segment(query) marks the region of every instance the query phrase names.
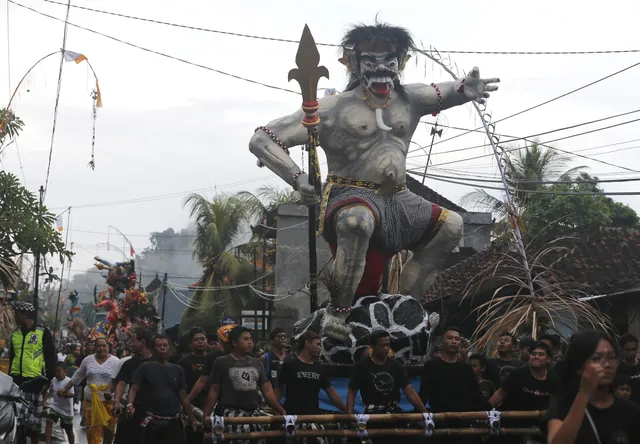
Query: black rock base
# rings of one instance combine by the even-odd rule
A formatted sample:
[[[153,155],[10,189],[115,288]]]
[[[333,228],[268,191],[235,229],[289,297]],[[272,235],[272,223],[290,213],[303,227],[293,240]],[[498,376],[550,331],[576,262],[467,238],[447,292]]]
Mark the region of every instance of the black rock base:
[[[390,333],[392,338],[392,348],[396,359],[405,364],[424,360],[428,350],[429,336],[427,332],[428,324],[428,315],[419,302],[409,296],[401,295],[385,295],[378,296],[368,296],[361,298],[354,304],[347,321],[352,330],[347,342],[339,342],[331,338],[322,337],[322,353],[321,358],[328,363],[337,364],[353,364],[360,359],[369,347],[369,336],[374,330],[385,329]],[[294,335],[297,337],[308,330],[321,334],[323,321],[326,314],[326,308],[321,308],[307,317],[297,322],[294,326]]]

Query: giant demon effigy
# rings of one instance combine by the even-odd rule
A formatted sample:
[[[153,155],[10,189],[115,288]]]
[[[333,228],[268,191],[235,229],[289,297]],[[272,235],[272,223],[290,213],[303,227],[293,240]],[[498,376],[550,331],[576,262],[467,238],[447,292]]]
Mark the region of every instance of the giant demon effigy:
[[[442,263],[460,241],[463,223],[461,216],[426,200],[408,190],[405,183],[406,159],[411,139],[421,118],[472,101],[484,102],[500,79],[481,79],[477,66],[464,78],[456,81],[426,84],[401,84],[401,74],[415,47],[409,31],[377,22],[371,26],[355,26],[343,37],[341,62],[349,72],[349,83],[342,93],[303,103],[303,110],[271,122],[257,129],[250,143],[250,150],[258,157],[260,166],[265,166],[299,191],[304,204],[316,207],[317,234],[328,242],[334,257],[333,276],[340,286],[331,296],[327,306],[298,323],[296,334],[316,325],[324,339],[325,356],[350,354],[353,359],[357,348],[375,325],[408,335],[408,343],[402,346],[409,356],[424,353],[423,339],[434,327],[437,315],[430,320],[419,302],[433,282]],[[288,148],[309,143],[309,114],[312,110],[319,117],[316,140],[327,156],[328,173],[320,196],[305,174],[289,155]],[[412,252],[411,259],[404,265],[400,281],[400,293],[414,299],[412,303],[402,296],[379,296],[381,278],[387,261],[402,249]],[[412,318],[410,330],[401,324]],[[326,72],[326,68],[316,67],[315,71]]]
[[[135,272],[135,264],[134,260],[112,263],[99,257],[95,257],[97,268],[102,271],[108,285],[108,289],[99,293],[95,306],[96,310],[102,309],[108,313],[106,318],[95,325],[89,333],[89,338],[94,339],[98,337],[107,337],[112,344],[121,343],[125,336],[129,336],[132,325],[149,327],[158,322],[154,306],[148,300],[145,292],[135,288],[137,280]]]

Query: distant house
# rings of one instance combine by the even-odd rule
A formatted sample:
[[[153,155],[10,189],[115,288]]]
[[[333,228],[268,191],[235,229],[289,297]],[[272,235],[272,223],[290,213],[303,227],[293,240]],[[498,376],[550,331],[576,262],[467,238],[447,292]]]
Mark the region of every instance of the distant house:
[[[563,254],[550,258],[553,269],[557,271],[563,282],[575,289],[575,293],[581,300],[589,301],[610,317],[618,333],[630,332],[640,337],[640,237],[640,232],[617,229],[608,229],[586,235],[581,239],[566,241],[570,247]],[[459,326],[467,336],[475,329],[476,315],[471,309],[488,300],[505,283],[490,278],[499,261],[504,260],[504,253],[493,249],[474,254],[444,270],[425,296],[425,305],[427,309],[444,312],[445,322]],[[473,282],[479,282],[479,276],[486,276],[481,284],[473,286]],[[463,300],[464,293],[468,296]]]

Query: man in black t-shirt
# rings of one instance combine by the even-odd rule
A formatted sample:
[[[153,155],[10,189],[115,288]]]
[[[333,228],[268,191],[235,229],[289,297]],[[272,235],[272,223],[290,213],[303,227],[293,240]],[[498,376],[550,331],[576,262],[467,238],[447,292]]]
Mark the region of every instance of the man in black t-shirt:
[[[620,337],[619,342],[622,353],[622,360],[618,366],[617,373],[621,375],[627,375],[631,382],[631,396],[630,400],[640,406],[640,364],[637,357],[638,347],[638,339],[631,334],[626,334]]]
[[[200,327],[193,327],[189,332],[189,336],[191,343],[191,352],[181,358],[178,364],[184,371],[186,381],[187,391],[189,394],[199,378],[204,374],[206,363],[207,337],[204,329]],[[204,438],[204,430],[200,429],[194,431],[191,427],[185,430],[186,437],[185,444],[199,444],[203,442]],[[190,401],[193,406],[202,410],[206,401],[206,392],[204,389],[200,394]]]
[[[505,332],[500,335],[497,346],[498,358],[493,358],[488,360],[489,367],[484,377],[491,380],[495,387],[500,387],[512,371],[523,366],[522,361],[513,358],[517,341],[514,335],[508,332]]]
[[[291,415],[313,415],[320,414],[319,403],[319,390],[324,390],[331,401],[342,413],[347,409],[340,396],[332,385],[324,365],[318,361],[321,350],[321,340],[319,335],[311,331],[307,331],[298,340],[299,349],[297,355],[292,355],[284,361],[278,375],[277,388],[275,389],[276,399],[281,399],[281,391],[284,390],[285,396],[284,409]],[[324,430],[323,426],[319,424],[309,423],[300,424],[300,430]],[[316,443],[326,443],[328,439],[316,438]]]
[[[360,361],[355,365],[349,384],[347,404],[347,414],[353,414],[357,393],[360,392],[365,408],[365,413],[390,413],[401,412],[398,406],[401,398],[400,390],[404,391],[407,398],[417,411],[426,413],[426,409],[410,382],[406,369],[403,365],[389,356],[391,345],[391,338],[389,332],[382,330],[376,330],[370,336],[371,354]]]
[[[318,361],[321,350],[321,340],[319,335],[311,331],[307,331],[299,339],[299,352],[285,360],[278,375],[278,382],[276,390],[276,399],[281,399],[281,391],[285,391],[285,400],[284,407],[288,414],[301,415],[313,415],[321,413],[319,409],[319,390],[324,390],[332,402],[339,410],[344,412],[346,408],[343,401],[332,385],[324,365]]]
[[[504,411],[521,411],[534,410],[545,411],[549,406],[552,396],[558,393],[560,386],[560,381],[555,372],[549,370],[553,351],[546,343],[538,342],[531,350],[528,366],[514,370],[506,379],[501,387],[495,392],[490,401],[493,407],[503,406],[499,408]],[[522,437],[505,437],[502,442],[515,444],[524,442]],[[511,421],[510,425],[517,427],[524,427],[532,425],[530,421],[524,420],[522,421]]]
[[[189,400],[192,404],[200,395],[206,400],[209,387],[209,379],[214,363],[217,359],[230,353],[231,349],[228,337],[229,329],[225,325],[218,330],[217,335],[219,340],[222,345],[222,350],[213,351],[213,352],[206,355],[203,372],[190,390],[189,396]]]
[[[132,418],[120,414],[126,386],[130,384],[136,371],[141,364],[152,359],[151,349],[152,345],[152,335],[150,331],[142,329],[137,329],[131,337],[131,346],[134,356],[130,359],[123,363],[118,373],[114,379],[116,383],[115,394],[115,400],[112,412],[114,416],[120,415],[114,439],[114,444],[140,444],[141,434],[140,424],[143,418],[141,416],[145,409],[144,403],[145,401],[142,397],[138,397],[136,409],[139,413]]]
[[[144,430],[142,444],[171,444],[183,442],[184,438],[182,423],[180,416],[181,407],[189,419],[189,423],[194,427],[197,423],[194,418],[187,394],[185,376],[181,367],[168,362],[171,347],[169,339],[164,335],[156,335],[153,339],[153,351],[154,359],[140,365],[133,378],[129,396],[128,412],[133,416],[137,412],[135,407],[138,394],[145,398],[145,410],[141,413],[144,418],[141,425]]]
[[[353,415],[357,394],[359,390],[367,414],[379,414],[402,413],[399,404],[401,397],[400,391],[403,390],[408,400],[418,412],[426,412],[426,409],[410,382],[406,368],[399,362],[390,357],[391,345],[391,338],[389,332],[382,330],[375,330],[370,336],[371,353],[356,364],[349,382],[347,402],[347,413]],[[388,442],[387,436],[370,440],[375,444]],[[387,424],[388,427],[404,427],[407,423],[398,423],[396,424]]]
[[[271,383],[274,390],[277,386],[278,376],[279,371],[283,363],[287,356],[286,345],[287,347],[288,338],[284,329],[280,327],[275,327],[269,334],[270,350],[263,354],[261,358],[260,358],[264,365],[267,376]]]

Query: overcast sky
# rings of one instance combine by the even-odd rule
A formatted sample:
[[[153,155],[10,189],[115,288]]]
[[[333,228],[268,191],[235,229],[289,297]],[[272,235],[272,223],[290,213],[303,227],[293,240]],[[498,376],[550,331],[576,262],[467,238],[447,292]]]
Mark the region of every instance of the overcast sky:
[[[258,169],[247,145],[255,127],[300,108],[299,95],[273,90],[155,55],[70,26],[66,48],[87,55],[99,78],[105,106],[98,111],[95,172],[87,168],[91,147],[91,91],[94,82],[85,64],[65,63],[47,203],[56,213],[71,205],[71,240],[77,245],[73,270],[89,268],[96,253],[118,260],[118,253],[101,251],[95,245],[106,242],[110,224],[128,235],[138,252],[147,245],[148,232],[185,228],[189,217],[183,206],[185,196],[194,189],[211,196],[216,189],[230,193],[271,183],[285,185],[268,171]],[[351,22],[372,22],[377,13],[381,20],[408,28],[419,42],[444,50],[509,51],[584,51],[640,48],[637,19],[640,15],[639,1],[610,1],[603,7],[575,1],[541,1],[531,2],[458,0],[452,4],[403,0],[387,1],[246,1],[83,0],[72,4],[165,21],[232,32],[297,40],[307,22],[317,42],[337,43]],[[135,44],[216,69],[280,87],[298,89],[297,83],[287,84],[287,72],[294,67],[296,45],[196,31],[131,20],[72,8],[69,21]],[[484,77],[501,77],[500,90],[494,94],[487,107],[497,120],[640,61],[640,54],[539,56],[479,55],[453,54],[451,59],[468,72],[476,64]],[[592,87],[497,125],[498,133],[525,136],[637,109],[640,102],[639,66]],[[59,57],[51,57],[32,71],[12,107],[27,124],[18,144],[22,162],[21,172],[15,145],[8,148],[2,160],[5,169],[17,173],[34,192],[45,182],[59,62]],[[6,61],[10,61],[12,88],[37,59],[62,47],[63,24],[12,4],[8,5],[10,45],[7,41],[6,4],[0,8],[0,101],[4,107],[10,90]],[[639,122],[560,142],[554,145],[569,151],[639,138]],[[442,152],[480,144],[486,139],[475,133],[434,147],[434,165],[491,152],[487,147],[448,154]],[[407,66],[405,82],[449,81],[448,75],[420,56]],[[331,80],[322,80],[320,86],[342,89],[346,79],[336,48],[320,47],[321,61],[330,70]],[[495,175],[496,162],[486,158],[444,166],[455,171]],[[472,129],[480,123],[468,105],[444,114],[450,125]],[[631,149],[593,157],[640,170],[638,151]],[[573,165],[588,165],[591,173],[606,178],[633,173],[579,158]],[[470,188],[427,179],[428,185],[455,202]],[[15,0],[42,12],[63,19],[66,7],[35,0]],[[542,141],[638,118],[637,114],[543,137]],[[605,184],[607,191],[640,191],[639,183]],[[430,140],[427,129],[421,126],[413,139],[422,145]],[[640,211],[640,198],[633,196],[615,197]],[[588,155],[636,145],[630,144],[583,152]],[[424,166],[425,157],[409,159],[409,167]],[[130,204],[94,205],[150,197]],[[292,157],[300,163],[300,149],[293,149]],[[444,139],[459,133],[447,130]]]

